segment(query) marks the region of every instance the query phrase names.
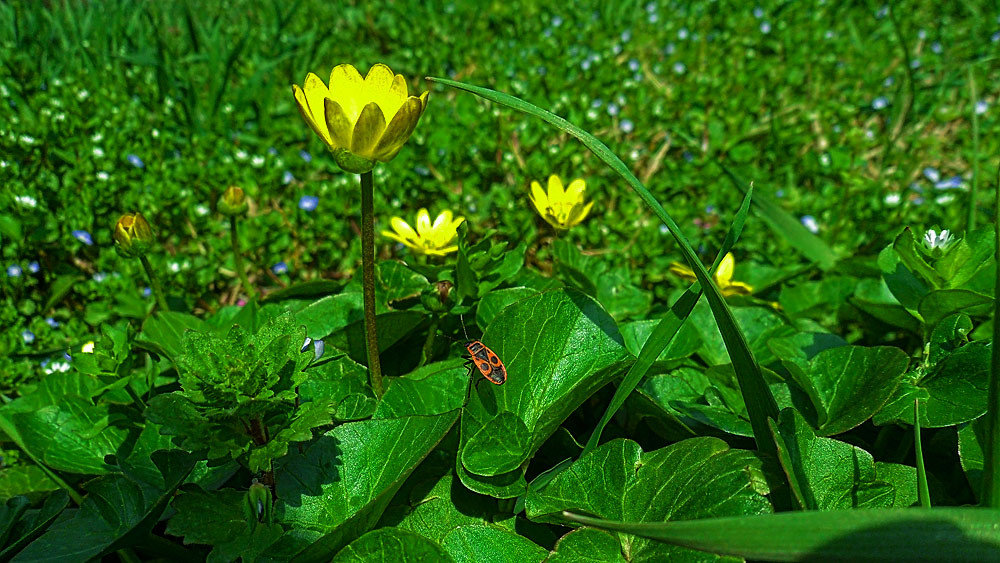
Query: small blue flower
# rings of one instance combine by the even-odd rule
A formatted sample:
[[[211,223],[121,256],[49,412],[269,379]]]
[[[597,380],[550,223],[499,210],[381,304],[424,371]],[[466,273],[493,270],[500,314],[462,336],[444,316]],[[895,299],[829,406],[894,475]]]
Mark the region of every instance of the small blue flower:
[[[311,162],[312,158],[312,157],[308,151],[304,150],[300,150],[299,155],[303,161],[308,162],[306,163]]]
[[[274,147],[270,147],[267,149],[267,153],[272,156],[276,156],[278,153],[277,149]]]
[[[147,298],[151,296],[152,292],[151,288],[149,287],[144,287],[142,291],[142,295]]]
[[[29,330],[24,330],[21,334],[23,341],[28,344],[33,343],[36,337],[34,333]]]
[[[632,37],[632,34],[630,30],[626,30],[621,33],[620,37],[622,42],[626,43],[630,41]]]
[[[779,189],[775,192],[775,196],[778,198],[783,198],[785,194],[784,190],[783,189]]]
[[[980,100],[976,102],[974,111],[976,115],[980,115],[985,114],[988,110],[988,103],[984,100]]]
[[[283,174],[282,179],[282,183],[286,185],[291,183],[291,182],[295,180],[294,176],[291,172],[286,170]]]
[[[685,28],[681,28],[678,32],[677,37],[681,40],[685,40],[687,39],[689,35],[689,31]]]
[[[302,195],[297,206],[304,211],[312,211],[316,209],[318,205],[319,198],[316,196],[306,195]]]
[[[809,215],[803,215],[800,220],[803,226],[813,234],[817,234],[820,230],[819,224],[813,216]]]
[[[676,46],[671,42],[666,45],[664,49],[664,54],[669,56],[670,55],[674,54],[676,50]]]
[[[9,265],[6,270],[8,277],[14,277],[14,278],[22,276],[22,268],[18,265]]]
[[[29,262],[28,267],[29,272],[33,274],[37,273],[40,271],[40,267],[39,262],[35,261],[31,261],[33,262]]]
[[[882,19],[888,15],[889,7],[888,5],[883,5],[877,10],[876,14],[875,14],[878,19]]]
[[[925,167],[923,170],[923,174],[926,178],[932,182],[938,182],[940,179],[940,175],[939,171],[935,168],[931,167]]]
[[[323,340],[316,340],[313,342],[315,358],[318,359],[322,357],[325,351],[325,344]]]
[[[913,59],[910,65],[912,69],[916,69],[920,67],[922,62],[918,59]]]
[[[90,233],[84,230],[73,230],[71,234],[75,238],[81,242],[89,246],[93,244],[93,240]]]
[[[45,319],[45,321],[51,328],[58,328],[61,324],[53,318],[49,317]]]
[[[1000,41],[1000,31],[995,31],[991,36],[991,42],[996,42]]]
[[[589,58],[585,59],[581,62],[581,69],[586,71],[590,69],[591,65],[592,64],[590,59]]]
[[[762,34],[769,34],[771,30],[771,26],[769,22],[765,21],[760,24],[759,28]]]
[[[288,266],[284,261],[280,261],[271,267],[271,271],[275,274],[282,274],[288,272]]]
[[[421,165],[415,165],[413,169],[415,173],[423,177],[430,177],[431,173],[430,169],[425,166]]]
[[[679,75],[684,74],[686,70],[686,66],[681,62],[677,62],[673,65],[673,69],[674,73]]]
[[[690,152],[685,150],[682,154],[682,158],[687,162],[692,162],[694,159],[694,155]]]
[[[63,359],[67,361],[71,361],[72,357],[68,352],[64,352],[63,357]]]
[[[636,59],[633,58],[628,61],[628,66],[630,70],[634,72],[640,69],[640,62]]]
[[[645,5],[645,9],[647,13],[655,13],[657,10],[657,6],[655,2],[649,2]]]
[[[634,129],[634,125],[632,121],[627,119],[623,119],[620,123],[620,127],[623,132],[627,134],[632,132]]]
[[[758,6],[753,9],[753,14],[755,18],[759,19],[763,17],[764,16],[764,12],[762,8]]]
[[[592,108],[596,109],[601,107],[603,103],[603,101],[599,98],[595,98],[591,103],[591,108]]]
[[[946,189],[957,189],[963,187],[963,182],[961,176],[954,176],[948,179],[935,183],[934,187],[939,190]]]
[[[881,96],[872,101],[872,108],[875,110],[879,110],[883,109],[888,106],[888,100],[883,96]]]
[[[617,116],[620,111],[620,107],[615,103],[610,103],[607,108],[607,113],[611,116]]]
[[[560,27],[563,23],[563,19],[559,16],[554,16],[551,21],[552,26],[555,27]]]
[[[126,158],[130,164],[137,168],[144,168],[144,164],[140,157],[134,154],[128,154]]]
[[[935,53],[936,54],[940,54],[943,50],[943,48],[940,42],[936,41],[931,44],[931,51]]]
[[[104,282],[107,278],[107,274],[103,272],[97,272],[93,274],[92,278],[94,282],[100,283]]]
[[[890,76],[887,76],[883,82],[883,86],[887,88],[893,86],[894,82],[894,77]]]

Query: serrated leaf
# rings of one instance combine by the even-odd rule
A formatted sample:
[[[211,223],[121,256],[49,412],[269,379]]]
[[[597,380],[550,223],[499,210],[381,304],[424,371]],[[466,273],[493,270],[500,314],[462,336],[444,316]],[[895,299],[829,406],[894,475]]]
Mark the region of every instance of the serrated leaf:
[[[246,492],[229,489],[205,491],[197,487],[186,488],[172,501],[172,506],[177,512],[168,522],[165,533],[183,538],[185,544],[203,544],[213,546],[208,561],[231,561],[241,558],[246,561],[253,561],[283,534],[282,526],[276,524],[248,522],[243,509]]]

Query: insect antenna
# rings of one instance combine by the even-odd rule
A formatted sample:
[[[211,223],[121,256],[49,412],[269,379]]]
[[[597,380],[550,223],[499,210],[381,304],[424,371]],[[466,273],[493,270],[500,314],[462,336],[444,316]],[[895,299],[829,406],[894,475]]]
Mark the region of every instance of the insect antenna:
[[[461,325],[463,329],[463,333],[465,337],[466,341],[469,341],[469,337],[467,333],[466,327],[464,323],[464,318],[462,314],[460,312],[460,319]]]

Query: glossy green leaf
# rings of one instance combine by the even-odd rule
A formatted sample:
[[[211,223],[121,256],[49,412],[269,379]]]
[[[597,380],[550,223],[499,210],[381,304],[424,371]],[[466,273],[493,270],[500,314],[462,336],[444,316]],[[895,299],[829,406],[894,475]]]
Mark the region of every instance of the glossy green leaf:
[[[793,339],[776,339],[780,342],[772,342],[772,348],[784,351],[783,360],[793,379],[810,397],[817,416],[815,423],[819,434],[825,436],[839,434],[858,426],[879,411],[897,389],[909,363],[909,358],[902,350],[892,347],[841,346],[821,349],[832,338],[821,333],[800,333]],[[793,351],[790,342],[795,342],[802,346]]]
[[[0,500],[5,500],[22,495],[36,499],[44,493],[59,489],[58,485],[50,479],[42,469],[35,465],[26,464],[0,468]],[[0,530],[4,529],[0,525]]]
[[[600,159],[624,179],[665,225],[678,244],[685,260],[692,269],[706,295],[733,362],[738,368],[741,389],[745,396],[758,447],[767,452],[773,453],[776,446],[770,442],[767,419],[777,419],[778,407],[765,382],[759,366],[724,299],[678,226],[659,202],[628,168],[605,144],[589,133],[558,116],[513,96],[493,90],[446,79],[427,77],[430,80],[472,93],[486,99],[525,113],[542,120],[556,128],[577,138]]]
[[[752,353],[762,366],[767,366],[776,359],[768,348],[767,343],[770,339],[793,334],[793,328],[775,311],[767,307],[757,306],[753,307],[732,307],[733,318],[743,330]],[[695,306],[689,320],[700,334],[703,344],[698,354],[711,366],[727,364],[731,362],[723,337],[712,319],[712,312],[706,303],[701,302]]]
[[[981,293],[962,289],[946,289],[929,292],[920,302],[918,310],[930,330],[946,317],[956,313],[964,313],[970,315],[988,315],[994,298]]]
[[[465,487],[450,472],[442,476],[419,482],[412,489],[405,505],[392,505],[384,514],[380,525],[391,525],[403,530],[415,532],[440,543],[448,533],[460,526],[475,524],[483,524],[489,521],[491,504],[486,497],[473,492]]]
[[[161,470],[166,489],[159,489],[125,475],[107,475],[87,484],[88,493],[81,507],[72,517],[56,523],[15,557],[13,561],[80,561],[101,557],[145,538],[158,520],[178,487],[194,467],[196,458],[184,452],[161,452],[154,455],[154,459]]]
[[[332,559],[333,563],[419,563],[439,561],[443,563],[454,561],[442,546],[415,532],[391,528],[381,528],[367,533],[346,546]]]
[[[861,310],[888,324],[908,330],[915,333],[919,332],[921,328],[921,320],[908,311],[892,293],[884,280],[862,279],[858,284],[850,301]]]
[[[977,497],[981,497],[981,490],[983,477],[984,459],[984,446],[987,442],[986,417],[981,417],[970,423],[962,425],[958,432],[958,451],[961,465],[972,489]]]
[[[346,356],[340,356],[310,367],[306,371],[307,377],[298,388],[300,401],[318,401],[331,403],[334,408],[333,418],[338,421],[346,421],[357,420],[371,416],[376,407],[376,400],[368,382],[368,374],[366,369]]]
[[[424,314],[413,311],[394,311],[377,315],[377,338],[380,354],[384,352],[418,328],[426,319]],[[359,363],[366,364],[367,360],[362,317],[358,317],[354,322],[324,337],[324,341],[328,350],[335,348],[346,352],[350,358]]]
[[[493,476],[484,476],[469,472],[463,465],[460,457],[456,457],[456,472],[464,486],[477,493],[494,497],[500,499],[512,499],[522,495],[527,491],[526,465],[509,472]]]
[[[442,546],[456,563],[479,563],[486,561],[501,563],[527,563],[540,562],[548,556],[548,551],[523,536],[496,526],[483,524],[462,525],[446,535],[442,542]]]
[[[423,275],[410,269],[403,262],[393,261],[383,261],[378,264],[378,273],[380,284],[378,289],[379,299],[384,300],[390,306],[397,302],[418,297],[423,290],[429,285],[428,279]]]
[[[494,290],[486,294],[478,303],[476,311],[476,324],[482,329],[489,325],[503,309],[512,304],[523,299],[537,294],[538,290],[526,287],[514,287]]]
[[[190,330],[202,332],[208,328],[205,322],[192,315],[170,311],[157,313],[146,320],[139,335],[136,339],[137,344],[162,354],[174,361],[183,353],[183,339],[185,332]]]
[[[590,528],[580,528],[570,532],[559,539],[547,562],[554,563],[628,563],[622,552],[622,547],[617,537],[607,532]]]
[[[282,528],[279,524],[249,522],[244,511],[246,492],[229,489],[206,491],[196,487],[187,487],[172,501],[172,507],[178,512],[168,520],[166,534],[183,538],[185,544],[201,544],[213,546],[207,561],[232,561],[242,557],[246,560],[255,560],[283,534]]]
[[[462,436],[461,463],[469,472],[485,476],[493,476],[515,471],[553,433],[560,423],[588,397],[618,374],[628,356],[614,322],[594,300],[575,290],[549,290],[506,307],[486,330],[481,341],[497,354],[506,367],[507,379],[504,385],[480,384],[462,415]]]
[[[594,515],[602,518],[640,522],[657,522],[703,518],[714,516],[765,513],[772,509],[764,494],[767,490],[759,458],[751,452],[731,449],[722,441],[714,438],[693,438],[645,454],[635,442],[620,439],[608,442],[581,458],[542,488],[529,490],[525,505],[528,518],[545,522],[562,522],[562,511],[566,510]],[[620,537],[622,552],[629,561],[691,555],[686,551],[625,535]]]
[[[996,560],[1000,551],[1000,533],[995,525],[1000,518],[1000,511],[980,508],[935,508],[931,509],[887,509],[790,512],[733,518],[712,518],[679,522],[645,523],[602,520],[576,514],[566,514],[567,518],[581,524],[617,532],[633,534],[674,545],[757,560],[798,561],[859,561],[979,561]]]
[[[433,415],[445,413],[462,408],[471,374],[463,359],[455,358],[423,366],[404,376],[391,379],[385,394],[375,410],[374,418],[393,418],[414,415]]]
[[[39,509],[28,509],[29,503],[25,497],[8,500],[0,511],[5,514],[0,520],[0,545],[3,549],[0,553],[0,560],[7,561],[11,560],[13,556],[41,535],[69,505],[70,497],[63,491],[58,491],[47,496]]]
[[[361,292],[347,292],[328,296],[317,300],[296,312],[295,321],[306,326],[306,334],[309,338],[318,339],[323,339],[334,332],[358,321],[363,318],[362,300],[363,296]]]
[[[455,422],[456,412],[435,416],[412,416],[400,418],[362,421],[343,424],[326,433],[300,454],[293,452],[284,458],[276,469],[276,498],[275,513],[282,522],[297,529],[303,541],[299,546],[303,560],[325,560],[376,523],[392,497],[413,470],[436,445]]]
[[[843,508],[876,508],[893,506],[896,496],[893,485],[878,478],[874,460],[870,454],[861,448],[830,438],[818,437],[802,416],[793,409],[784,409],[774,429],[775,436],[779,446],[779,460],[791,484],[794,499],[800,508],[812,510],[831,510]]]

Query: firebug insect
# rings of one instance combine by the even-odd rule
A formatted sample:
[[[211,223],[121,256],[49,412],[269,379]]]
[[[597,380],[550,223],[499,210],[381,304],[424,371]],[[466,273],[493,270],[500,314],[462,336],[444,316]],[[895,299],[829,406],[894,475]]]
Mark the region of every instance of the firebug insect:
[[[500,385],[504,384],[507,378],[507,374],[506,369],[498,355],[480,341],[469,339],[464,323],[464,319],[459,318],[462,322],[463,332],[467,340],[464,345],[469,356],[466,365],[470,367],[470,372],[473,365],[485,379],[496,385]],[[471,397],[472,382],[471,378],[468,394],[466,401]]]

